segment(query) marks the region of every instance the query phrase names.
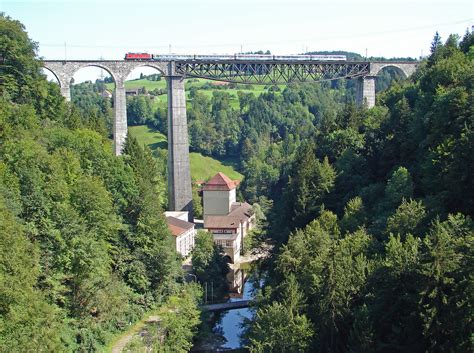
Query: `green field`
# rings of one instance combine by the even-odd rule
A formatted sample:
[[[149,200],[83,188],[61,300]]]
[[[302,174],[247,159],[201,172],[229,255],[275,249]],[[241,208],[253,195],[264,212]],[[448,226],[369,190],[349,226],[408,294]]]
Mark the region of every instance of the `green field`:
[[[202,88],[205,84],[212,81],[196,78],[186,80],[185,86],[188,103],[190,101],[189,94],[189,89],[192,87],[197,87],[201,93],[205,94],[208,98],[212,97],[214,91],[219,90],[227,93],[231,95],[231,106],[234,108],[239,108],[238,91],[241,91],[245,93],[252,93],[257,96],[268,91],[268,86],[260,85],[255,85],[250,86],[245,85],[237,88],[218,89],[208,89]],[[144,87],[149,91],[156,89],[156,88],[166,90],[166,81],[163,77],[160,81],[151,81],[147,79],[139,79],[126,81],[125,84],[126,89],[136,89]],[[154,98],[154,104],[155,108],[160,105],[165,105],[167,97],[166,95],[161,95]],[[108,90],[113,91],[114,87],[114,82],[106,84]],[[285,86],[283,85],[279,85],[280,89],[283,90]]]
[[[166,81],[167,80],[163,79],[159,81],[152,81],[145,79],[139,79],[135,80],[130,80],[125,82],[125,85],[126,89],[135,89],[144,87],[149,91],[153,90],[157,88],[162,89],[166,89]],[[113,90],[116,84],[112,83],[107,83],[106,86],[108,90]]]
[[[218,172],[222,172],[230,178],[234,180],[242,180],[243,176],[234,169],[235,162],[231,160],[218,160],[212,157],[204,156],[199,153],[191,152],[190,155],[191,178],[195,180],[206,180],[212,177]],[[137,139],[140,145],[145,145],[152,150],[161,149],[167,149],[167,140],[166,136],[155,130],[145,125],[138,126],[133,126],[129,127],[129,133]]]

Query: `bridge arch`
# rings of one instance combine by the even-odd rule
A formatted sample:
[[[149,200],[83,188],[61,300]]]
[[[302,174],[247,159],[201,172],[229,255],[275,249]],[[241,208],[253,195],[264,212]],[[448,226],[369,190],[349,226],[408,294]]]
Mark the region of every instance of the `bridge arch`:
[[[234,264],[234,262],[231,256],[226,254],[223,258],[225,262],[226,261],[229,264]]]
[[[403,79],[405,79],[409,77],[409,76],[406,71],[399,67],[400,66],[392,65],[388,65],[381,67],[377,73],[376,76],[380,75],[383,72],[391,69],[394,71],[395,71],[403,76]]]
[[[377,76],[383,69],[388,68],[394,68],[402,73],[403,73],[405,79],[411,76],[416,70],[417,63],[415,61],[413,64],[409,63],[385,62],[373,62],[375,63],[371,63],[370,70],[370,76]]]
[[[89,67],[95,67],[104,70],[111,76],[113,81],[114,81],[114,84],[117,84],[117,81],[119,78],[116,72],[111,68],[106,65],[99,63],[84,63],[84,64],[76,66],[70,73],[71,79],[72,79],[74,75],[82,69]]]
[[[125,79],[135,70],[142,67],[147,67],[155,69],[163,76],[167,75],[162,65],[157,64],[157,63],[141,61],[136,61],[138,62],[134,62],[133,61],[134,65],[129,65],[127,69],[123,71],[123,78]]]
[[[48,76],[46,72],[44,72],[45,71],[49,72],[55,79],[58,85],[61,87],[61,82],[58,76],[55,71],[51,69],[45,65],[43,67],[44,71],[43,69],[44,76],[45,75]]]

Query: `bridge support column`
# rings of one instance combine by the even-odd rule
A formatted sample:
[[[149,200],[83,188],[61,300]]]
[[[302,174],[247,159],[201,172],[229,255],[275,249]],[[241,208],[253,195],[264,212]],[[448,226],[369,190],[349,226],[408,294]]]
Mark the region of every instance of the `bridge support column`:
[[[62,96],[64,97],[67,102],[71,101],[70,84],[71,83],[61,82],[60,85],[60,91]]]
[[[366,104],[369,109],[375,105],[375,76],[365,76],[357,79],[356,91],[356,103],[360,106]]]
[[[184,78],[180,76],[167,76],[168,108],[168,114],[167,118],[168,126],[168,182],[169,210],[174,211],[189,211],[189,220],[193,222],[193,212],[189,154],[188,131],[187,127],[186,106],[186,101],[184,83]]]
[[[118,80],[115,82],[116,86],[114,92],[114,121],[113,128],[114,148],[114,152],[116,156],[121,155],[122,151],[127,135],[127,124],[126,101],[126,93],[124,83],[121,79],[121,81]]]

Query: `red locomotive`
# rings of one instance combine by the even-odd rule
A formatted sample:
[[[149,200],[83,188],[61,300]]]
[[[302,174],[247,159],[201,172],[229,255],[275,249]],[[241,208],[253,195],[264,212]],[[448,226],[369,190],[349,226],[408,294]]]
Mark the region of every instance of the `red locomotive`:
[[[147,53],[126,53],[125,56],[125,60],[139,60],[137,61],[146,60],[150,60],[152,59],[152,55]]]

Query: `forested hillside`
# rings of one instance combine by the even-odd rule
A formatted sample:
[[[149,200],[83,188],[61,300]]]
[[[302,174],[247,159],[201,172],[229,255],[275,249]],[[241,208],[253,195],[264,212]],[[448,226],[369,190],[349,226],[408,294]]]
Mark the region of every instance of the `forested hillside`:
[[[350,105],[334,114],[322,113],[313,126],[299,122],[304,128],[298,135],[301,141],[294,150],[281,148],[272,143],[255,163],[274,167],[272,177],[267,173],[250,189],[252,177],[246,174],[247,192],[265,195],[269,190],[260,190],[260,185],[269,186],[274,204],[268,235],[283,244],[272,261],[269,282],[260,297],[255,319],[247,325],[246,342],[253,352],[472,352],[474,290],[473,286],[474,204],[474,131],[474,35],[468,32],[461,40],[452,34],[443,45],[438,35],[433,39],[431,56],[420,65],[413,78],[393,85],[378,97],[376,108],[359,110]],[[276,149],[281,163],[274,164],[268,153]],[[301,94],[294,98],[304,102]]]
[[[90,352],[100,350],[110,339],[113,334],[122,330],[141,317],[144,312],[159,306],[171,296],[188,290],[193,298],[187,305],[186,312],[191,315],[199,315],[195,308],[200,291],[183,284],[180,263],[171,243],[171,238],[162,214],[166,189],[154,159],[132,139],[128,139],[122,158],[113,156],[105,119],[101,120],[110,107],[83,103],[67,104],[61,96],[57,85],[47,82],[41,71],[41,63],[36,57],[36,45],[28,37],[21,24],[1,14],[0,19],[0,331],[0,352]],[[163,346],[183,351],[188,349],[199,318],[182,315],[167,321],[167,332],[172,342],[164,341]]]

